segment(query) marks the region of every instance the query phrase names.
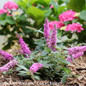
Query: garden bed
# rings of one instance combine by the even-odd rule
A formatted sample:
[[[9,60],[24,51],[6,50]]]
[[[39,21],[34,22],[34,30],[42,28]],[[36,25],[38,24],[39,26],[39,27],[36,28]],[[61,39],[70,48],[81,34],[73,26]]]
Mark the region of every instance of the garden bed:
[[[17,86],[15,85],[24,86],[51,86],[49,85],[54,86],[65,86],[63,85],[69,86],[86,86],[86,55],[82,57],[76,60],[75,59],[75,63],[72,63],[69,67],[72,71],[72,73],[76,75],[76,77],[72,77],[67,79],[66,83],[64,85],[58,83],[58,82],[44,81],[35,81],[27,79],[25,79],[22,77],[16,75],[16,72],[13,72],[12,75],[7,75],[9,74],[3,75],[5,74],[0,73],[0,84],[2,84],[2,81],[4,85],[5,86]],[[5,61],[1,56],[0,59],[0,66],[1,66],[7,63],[6,59]],[[1,86],[3,86],[3,85],[0,85]]]

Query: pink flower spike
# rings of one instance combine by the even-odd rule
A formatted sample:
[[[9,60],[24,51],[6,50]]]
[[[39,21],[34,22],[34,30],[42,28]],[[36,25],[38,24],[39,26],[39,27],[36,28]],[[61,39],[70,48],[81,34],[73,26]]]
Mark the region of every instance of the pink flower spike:
[[[0,67],[0,71],[4,72],[5,71],[9,71],[9,69],[15,67],[13,66],[17,65],[17,61],[15,60],[11,60],[11,61],[2,67]]]
[[[31,53],[30,49],[29,48],[24,41],[20,36],[18,33],[17,36],[19,39],[19,43],[21,47],[22,51],[22,52],[25,56],[27,59]]]
[[[13,10],[14,8],[14,10],[18,9],[18,5],[13,1],[9,1],[4,4],[4,9],[8,9]]]
[[[34,63],[30,68],[30,72],[31,70],[34,74],[36,72],[43,67],[43,64],[38,63]]]
[[[10,60],[15,59],[12,57],[14,56],[4,51],[0,50],[0,54],[4,57],[5,60]]]
[[[50,38],[50,32],[49,25],[49,21],[46,17],[44,27],[44,37],[46,40],[49,36]]]
[[[57,28],[55,24],[54,27],[52,31],[52,34],[50,40],[50,47],[53,51],[57,51],[55,47],[57,46]]]

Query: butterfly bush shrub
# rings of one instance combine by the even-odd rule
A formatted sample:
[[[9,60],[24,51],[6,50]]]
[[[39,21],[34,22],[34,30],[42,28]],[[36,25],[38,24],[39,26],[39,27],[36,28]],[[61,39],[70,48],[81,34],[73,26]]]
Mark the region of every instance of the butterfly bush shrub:
[[[8,55],[9,55],[14,59],[10,59],[10,61],[5,65],[1,67],[0,66],[0,71],[3,72],[7,72],[7,74],[10,70],[11,68],[14,72],[15,71],[14,68],[15,67],[17,74],[18,75],[28,79],[39,80],[47,80],[56,81],[64,83],[67,77],[71,77],[73,75],[69,72],[71,72],[69,68],[68,67],[68,66],[72,60],[71,56],[71,54],[74,59],[78,58],[83,55],[86,50],[86,46],[82,46],[78,47],[68,48],[63,45],[63,43],[58,44],[56,26],[55,24],[51,32],[46,31],[46,34],[44,31],[44,35],[49,34],[49,38],[48,43],[49,41],[50,45],[49,47],[47,43],[48,36],[46,39],[45,36],[42,38],[35,41],[35,44],[37,44],[37,46],[34,51],[31,51],[27,46],[23,40],[20,36],[19,34],[16,34],[19,39],[19,45],[21,46],[21,50],[18,50],[22,52],[21,54],[16,55],[12,56],[13,55],[9,54]],[[49,23],[48,19],[45,20],[44,29],[46,29],[46,30],[50,29],[49,27]],[[1,54],[5,59],[5,56],[7,60],[8,56],[7,58],[7,53],[4,51],[3,50],[4,54],[1,53]],[[46,24],[46,28],[45,26]],[[2,52],[1,50],[0,52]],[[69,56],[71,57],[68,57]]]

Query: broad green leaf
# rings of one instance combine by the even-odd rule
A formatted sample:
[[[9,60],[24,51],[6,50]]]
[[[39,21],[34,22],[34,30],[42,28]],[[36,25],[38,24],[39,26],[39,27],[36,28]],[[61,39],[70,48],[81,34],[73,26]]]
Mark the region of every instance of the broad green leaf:
[[[49,5],[51,1],[52,0],[38,0],[38,3],[42,4],[44,6],[49,6]]]
[[[6,18],[6,22],[10,24],[15,24],[16,22],[11,16],[7,16]]]
[[[30,0],[29,3],[31,5],[32,5],[39,0]]]
[[[34,79],[39,80],[41,80],[39,76],[35,75],[34,74]]]
[[[43,49],[41,56],[44,56],[48,54],[48,52],[44,50]]]
[[[47,8],[46,10],[45,17],[51,16],[50,15],[52,11],[50,8]]]
[[[46,11],[43,11],[38,8],[34,7],[29,7],[27,11],[27,15],[38,23],[38,24],[42,22],[44,18],[44,15]]]
[[[21,8],[25,11],[28,6],[29,8],[29,0],[15,0],[15,1],[20,7]],[[32,1],[33,0],[31,0],[31,1]]]
[[[26,71],[28,71],[28,70],[25,66],[19,65],[18,64],[19,67]]]
[[[68,9],[64,9],[68,7],[66,6],[59,6],[58,9],[58,15],[67,10]]]
[[[6,20],[0,20],[0,25],[5,25],[6,24]]]
[[[80,19],[82,19],[86,21],[86,10],[84,10],[80,12],[80,17],[79,15]]]
[[[83,9],[85,6],[85,0],[70,0],[68,4],[68,9],[71,9],[77,12],[80,12],[82,9],[83,11]]]

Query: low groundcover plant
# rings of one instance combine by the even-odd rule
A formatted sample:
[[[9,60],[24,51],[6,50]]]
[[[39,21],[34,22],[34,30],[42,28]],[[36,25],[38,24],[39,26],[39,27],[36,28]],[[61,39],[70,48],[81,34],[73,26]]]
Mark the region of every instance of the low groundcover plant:
[[[12,71],[15,65],[17,66],[15,67],[18,74],[19,75],[23,77],[35,80],[35,79],[38,80],[50,80],[54,81],[65,82],[66,78],[72,76],[70,69],[66,66],[70,64],[69,60],[70,61],[72,61],[72,57],[74,57],[74,59],[78,58],[83,55],[85,54],[81,52],[85,52],[86,49],[85,48],[86,46],[77,47],[73,48],[66,48],[64,45],[60,44],[62,45],[57,45],[58,40],[57,39],[57,28],[55,24],[54,26],[51,32],[50,33],[49,23],[48,19],[45,20],[44,29],[44,38],[42,38],[39,40],[35,41],[35,44],[37,44],[37,46],[34,51],[31,51],[27,46],[23,40],[18,33],[17,36],[19,39],[19,43],[21,47],[21,50],[18,51],[21,52],[19,55],[16,55],[14,56],[5,52],[5,51],[0,50],[0,54],[6,59],[4,60],[8,60],[11,62],[9,62],[5,65],[1,67],[0,66],[0,71],[5,72],[9,72],[9,71],[12,67]],[[75,52],[76,50],[76,54]],[[79,55],[76,55],[77,54]],[[71,57],[68,57],[69,56]]]

